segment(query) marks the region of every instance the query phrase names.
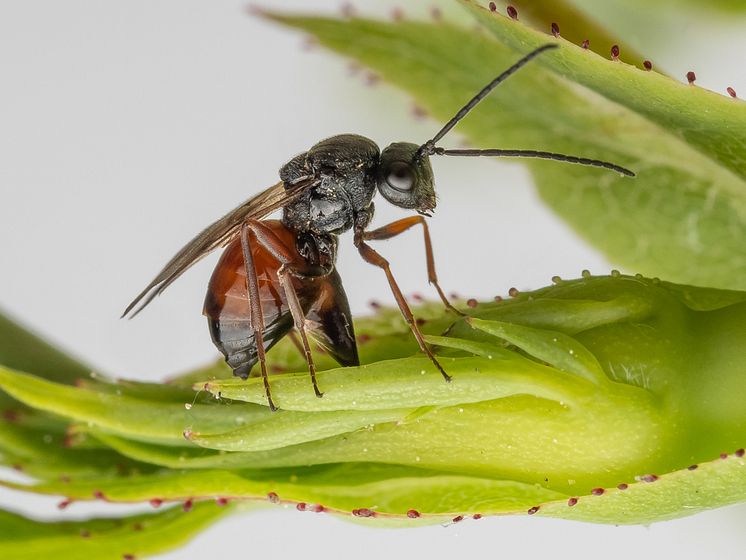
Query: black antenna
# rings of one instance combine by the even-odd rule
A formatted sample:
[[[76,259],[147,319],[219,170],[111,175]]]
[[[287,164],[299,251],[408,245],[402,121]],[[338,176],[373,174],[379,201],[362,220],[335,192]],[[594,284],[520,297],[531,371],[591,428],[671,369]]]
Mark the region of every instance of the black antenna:
[[[547,44],[538,48],[526,55],[494,79],[477,94],[449,120],[435,136],[420,147],[420,153],[432,154],[436,143],[441,139],[482,100],[496,87],[514,73],[538,55],[548,50],[558,48],[557,44]]]
[[[436,143],[441,139],[497,86],[538,55],[548,50],[558,48],[557,44],[546,44],[530,52],[490,82],[452,117],[434,137],[422,145],[418,151],[418,156],[429,155],[463,156],[472,157],[484,156],[499,157],[517,157],[547,159],[582,165],[599,167],[615,171],[625,176],[634,177],[635,173],[618,165],[604,161],[543,151],[529,150],[485,149],[486,150],[470,149],[457,150],[436,147]]]
[[[432,155],[461,156],[475,157],[480,156],[503,157],[515,157],[547,159],[588,166],[593,166],[612,170],[629,177],[635,177],[635,173],[623,167],[609,162],[598,160],[543,151],[527,150],[487,149],[483,150],[473,149],[454,150],[435,147]]]

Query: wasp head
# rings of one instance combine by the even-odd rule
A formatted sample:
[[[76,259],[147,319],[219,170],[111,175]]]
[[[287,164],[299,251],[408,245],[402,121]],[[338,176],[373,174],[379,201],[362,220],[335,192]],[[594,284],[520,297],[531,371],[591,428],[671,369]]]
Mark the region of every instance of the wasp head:
[[[427,214],[436,207],[436,199],[434,185],[434,178],[428,155],[421,152],[419,146],[412,143],[401,142],[391,144],[382,151],[378,173],[377,182],[378,190],[385,199],[398,207],[416,210],[420,213]]]

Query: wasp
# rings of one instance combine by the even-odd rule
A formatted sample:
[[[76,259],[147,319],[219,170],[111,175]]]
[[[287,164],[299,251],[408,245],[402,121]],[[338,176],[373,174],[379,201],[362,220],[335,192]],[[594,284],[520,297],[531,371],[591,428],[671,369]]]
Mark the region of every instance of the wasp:
[[[429,283],[433,285],[446,308],[460,314],[450,303],[438,283],[427,222],[437,203],[430,156],[479,156],[540,158],[604,168],[631,177],[635,173],[609,162],[542,151],[490,149],[446,149],[436,144],[499,84],[538,55],[558,46],[549,43],[532,51],[490,82],[449,120],[435,136],[421,145],[398,141],[381,150],[370,138],[347,133],[322,140],[284,165],[279,172],[279,182],[251,198],[208,227],[180,250],[126,309],[122,317],[136,315],[192,265],[217,248],[226,247],[209,281],[203,312],[207,316],[211,338],[236,376],[246,379],[257,361],[260,365],[266,398],[270,409],[275,410],[267,370],[266,351],[295,328],[316,396],[321,396],[309,339],[310,335],[342,366],[359,365],[354,329],[346,294],[335,266],[339,235],[352,229],[353,243],[363,259],[383,271],[399,308],[419,346],[447,382],[451,379],[429,348],[385,258],[369,245],[369,241],[390,239],[415,226],[422,227]],[[394,206],[415,211],[414,215],[373,230],[368,229],[374,214],[373,197],[377,193]],[[266,219],[271,213],[282,210],[281,219]]]

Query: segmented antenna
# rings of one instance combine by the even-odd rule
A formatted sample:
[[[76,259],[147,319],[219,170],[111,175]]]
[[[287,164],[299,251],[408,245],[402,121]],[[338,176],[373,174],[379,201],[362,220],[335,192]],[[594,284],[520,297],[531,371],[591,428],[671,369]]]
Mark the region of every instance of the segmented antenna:
[[[527,63],[540,54],[548,50],[558,48],[557,44],[546,44],[536,49],[522,58],[505,71],[495,78],[478,93],[450,119],[434,137],[421,146],[419,151],[428,155],[432,154],[436,144],[442,138],[495,88]]]
[[[435,147],[432,155],[459,156],[476,157],[480,156],[499,157],[513,157],[546,159],[588,166],[591,166],[608,169],[630,177],[635,177],[635,173],[621,166],[605,161],[550,152],[529,150],[487,149],[483,150],[473,149],[453,150]]]
[[[490,157],[514,157],[546,159],[602,168],[611,170],[630,177],[634,177],[635,173],[621,166],[609,162],[587,158],[537,150],[491,149],[480,150],[476,149],[446,149],[435,145],[441,139],[497,86],[538,55],[552,49],[558,48],[557,44],[545,44],[526,55],[490,82],[465,105],[448,121],[434,137],[423,144],[419,149],[417,153],[419,157],[426,155],[462,156],[471,157],[485,156]]]

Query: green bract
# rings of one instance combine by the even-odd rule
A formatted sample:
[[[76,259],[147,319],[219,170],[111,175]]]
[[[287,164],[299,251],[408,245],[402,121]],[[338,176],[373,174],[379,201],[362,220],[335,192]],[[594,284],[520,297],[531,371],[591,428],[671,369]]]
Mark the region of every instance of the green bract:
[[[41,558],[63,558],[67,560],[116,560],[141,558],[146,555],[155,554],[183,544],[196,532],[207,527],[233,508],[221,508],[213,504],[196,504],[189,515],[184,514],[181,507],[172,508],[156,513],[136,515],[124,518],[103,518],[86,521],[75,521],[48,523],[30,520],[9,512],[0,511],[0,526],[2,533],[0,552],[4,558],[16,560],[37,560]]]
[[[390,309],[359,323],[365,364],[358,368],[334,368],[318,373],[324,397],[315,398],[306,372],[274,375],[272,385],[279,413],[269,412],[260,379],[231,379],[221,365],[186,392],[181,378],[166,386],[87,380],[71,387],[6,368],[0,369],[0,387],[17,400],[44,413],[29,410],[14,417],[7,431],[20,437],[0,439],[6,460],[38,476],[39,483],[5,485],[80,500],[104,497],[111,501],[223,499],[274,497],[333,512],[361,515],[394,522],[433,522],[460,516],[527,512],[599,522],[647,523],[745,499],[746,479],[742,447],[746,441],[746,385],[739,350],[746,341],[746,293],[694,288],[616,274],[566,281],[503,301],[480,304],[462,319],[431,304],[417,311],[427,319],[424,328],[453,381],[448,384],[417,350],[403,321]],[[46,448],[18,444],[62,429],[71,421],[66,448],[55,441]],[[273,364],[302,371],[301,362],[284,341],[271,356]],[[39,461],[53,452],[60,460],[39,470]],[[330,366],[329,357],[320,357],[320,367]]]

